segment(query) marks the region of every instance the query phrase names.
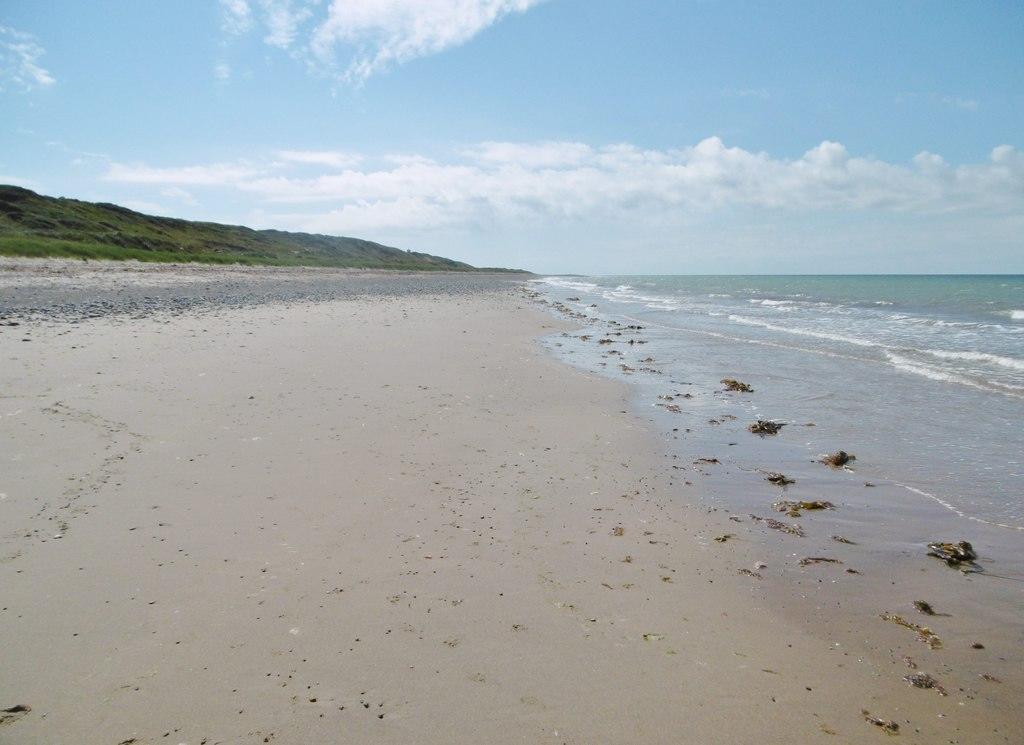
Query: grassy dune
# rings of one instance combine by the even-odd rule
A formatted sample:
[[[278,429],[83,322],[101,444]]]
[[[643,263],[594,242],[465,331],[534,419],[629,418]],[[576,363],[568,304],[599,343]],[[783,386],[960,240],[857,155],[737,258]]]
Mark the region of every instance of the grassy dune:
[[[427,254],[403,250],[356,238],[267,230],[146,215],[117,205],[43,196],[19,187],[0,185],[0,255],[170,262],[232,263],[295,266],[320,266],[412,270],[481,271],[465,263]]]

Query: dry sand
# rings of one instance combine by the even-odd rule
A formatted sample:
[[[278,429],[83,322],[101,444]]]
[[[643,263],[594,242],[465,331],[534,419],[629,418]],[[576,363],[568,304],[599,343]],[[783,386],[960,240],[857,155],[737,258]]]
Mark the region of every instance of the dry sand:
[[[629,411],[626,388],[567,367],[542,353],[536,338],[569,327],[507,290],[475,294],[276,303],[171,316],[96,318],[80,324],[34,322],[0,332],[0,517],[0,708],[29,705],[0,724],[0,743],[33,743],[779,743],[887,741],[861,711],[898,722],[901,742],[1022,742],[1014,689],[991,681],[942,695],[904,683],[901,644],[931,664],[920,667],[943,679],[942,658],[893,623],[862,630],[863,648],[840,645],[808,615],[802,623],[772,610],[757,579],[737,572],[759,556],[756,545],[712,539],[741,526],[688,505],[657,438]]]

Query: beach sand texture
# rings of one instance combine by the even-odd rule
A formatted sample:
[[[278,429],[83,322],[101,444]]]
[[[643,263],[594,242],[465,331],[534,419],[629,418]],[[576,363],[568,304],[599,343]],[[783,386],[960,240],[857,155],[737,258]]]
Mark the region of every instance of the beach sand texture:
[[[31,707],[0,718],[0,742],[11,743],[692,743],[875,742],[889,738],[861,712],[899,723],[899,742],[1020,742],[1021,714],[1013,708],[1013,681],[982,681],[944,696],[908,685],[901,644],[922,659],[921,668],[943,680],[942,658],[894,623],[860,630],[861,649],[841,645],[809,615],[802,624],[771,610],[765,587],[737,568],[751,567],[760,554],[739,524],[687,504],[657,438],[630,412],[626,387],[573,369],[544,354],[535,339],[571,326],[533,306],[514,286],[444,295],[428,292],[217,308],[174,315],[106,316],[71,325],[55,320],[24,321],[1,332],[0,498],[0,708]]]

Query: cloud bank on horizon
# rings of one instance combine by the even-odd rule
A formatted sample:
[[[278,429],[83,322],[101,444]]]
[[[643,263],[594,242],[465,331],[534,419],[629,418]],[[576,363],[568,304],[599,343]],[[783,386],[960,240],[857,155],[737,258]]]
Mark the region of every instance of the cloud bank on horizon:
[[[111,163],[103,175],[104,180],[143,187],[212,188],[230,191],[249,200],[265,223],[313,232],[382,232],[539,221],[610,220],[637,226],[686,222],[731,208],[760,208],[794,214],[818,212],[944,214],[966,211],[1007,216],[1024,213],[1024,153],[1007,144],[994,148],[986,162],[951,166],[939,155],[923,152],[904,165],[850,154],[842,144],[825,141],[793,160],[727,146],[719,137],[709,137],[692,146],[668,150],[651,150],[624,143],[597,147],[577,142],[485,142],[461,149],[445,161],[418,155],[371,156],[341,151],[279,151],[257,161],[174,166]]]
[[[347,0],[330,0],[323,14],[318,0],[220,0],[223,30],[230,36],[240,36],[259,29],[266,44],[293,53],[315,72],[337,76],[346,83],[360,85],[372,76],[400,64],[463,44],[507,15],[524,12],[544,0]],[[219,62],[215,72],[223,80],[229,76],[225,62]]]

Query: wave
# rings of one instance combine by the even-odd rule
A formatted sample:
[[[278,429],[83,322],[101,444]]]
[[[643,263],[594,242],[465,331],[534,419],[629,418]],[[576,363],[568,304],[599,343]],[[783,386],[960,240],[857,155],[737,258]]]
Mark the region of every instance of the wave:
[[[631,285],[625,284],[617,286],[613,289],[590,282],[554,277],[545,277],[530,281],[573,292],[582,292],[598,294],[604,299],[610,302],[621,303],[639,303],[646,304],[648,308],[662,310],[676,310],[681,307],[677,298],[657,295],[646,295],[637,293]]]
[[[1011,310],[1009,313],[1011,319],[1017,321],[1024,321],[1024,310]]]
[[[533,282],[550,285],[550,286],[585,292],[593,292],[599,289],[599,285],[592,283],[565,279],[557,277],[545,277],[529,281]]]
[[[937,381],[957,383],[978,387],[984,387],[975,381],[960,375],[928,366],[910,359],[890,352],[886,352],[886,357],[891,364],[899,369],[919,375]]]
[[[1024,398],[1024,388],[994,381],[979,381],[957,373],[935,368],[890,352],[886,352],[886,358],[897,369],[933,380],[963,385],[989,392],[999,392],[1017,398]]]
[[[814,331],[795,327],[785,327],[738,315],[728,315],[729,320],[746,325],[761,327],[770,330],[785,333],[847,343],[864,347],[878,347],[883,345],[878,343],[854,337],[834,333]]]
[[[682,306],[678,298],[658,295],[645,295],[635,292],[630,285],[620,285],[613,290],[607,289],[601,293],[603,298],[613,303],[644,303],[648,308],[658,310],[679,310]]]
[[[952,351],[942,350],[922,349],[916,350],[940,359],[970,361],[987,363],[1016,370],[1024,371],[1024,360],[982,352],[966,351]]]
[[[893,480],[893,484],[909,491],[937,502],[938,504],[962,518],[997,527],[1021,531],[1024,531],[1024,526],[1015,525],[1003,522],[997,522],[969,514],[945,499],[937,495],[903,483]]]

